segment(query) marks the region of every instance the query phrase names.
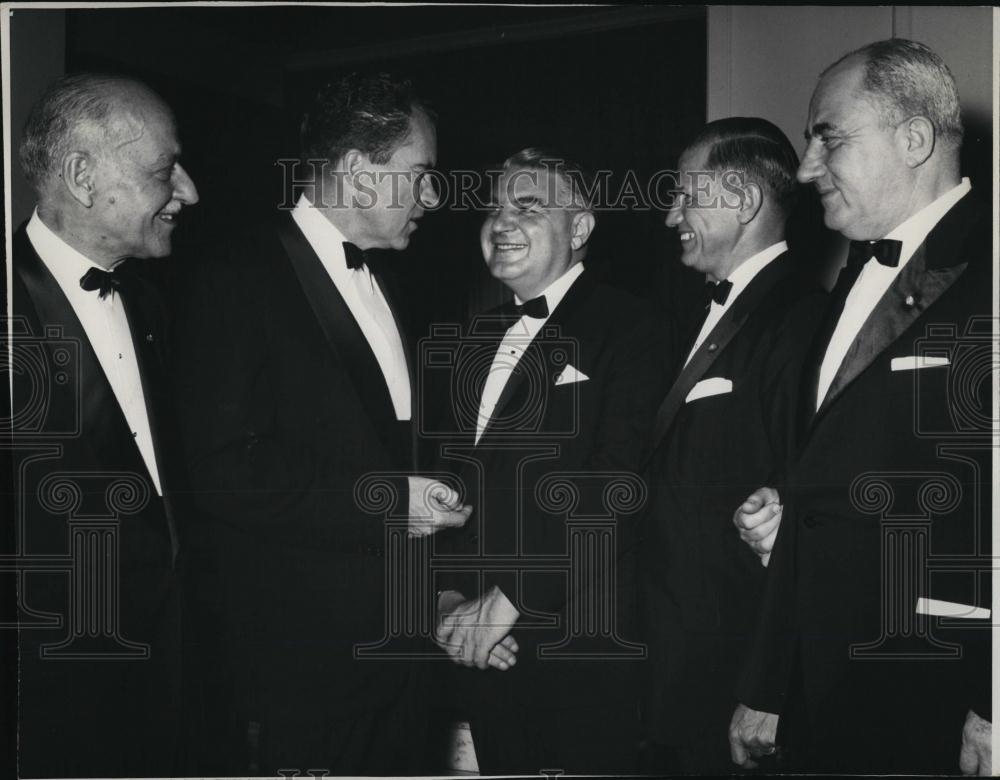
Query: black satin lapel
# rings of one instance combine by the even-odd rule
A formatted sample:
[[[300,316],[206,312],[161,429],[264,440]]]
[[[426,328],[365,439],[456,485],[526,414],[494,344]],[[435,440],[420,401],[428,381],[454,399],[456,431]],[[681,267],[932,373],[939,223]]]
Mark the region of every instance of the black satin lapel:
[[[899,338],[940,296],[966,269],[967,263],[950,264],[932,270],[927,268],[927,244],[921,245],[884,294],[858,333],[835,376],[819,410],[820,416],[844,391],[885,349]]]
[[[807,432],[817,416],[816,400],[819,386],[819,375],[825,353],[844,308],[847,296],[860,274],[860,268],[851,268],[846,266],[841,269],[831,294],[826,315],[813,340],[803,366],[798,402],[797,429],[800,438]]]
[[[419,449],[416,400],[417,396],[417,380],[407,332],[395,301],[395,296],[391,294],[383,280],[381,272],[377,273],[373,271],[372,276],[388,306],[393,318],[400,340],[402,348],[411,391],[410,418],[410,454],[412,462],[415,468],[419,460]]]
[[[139,272],[130,275],[128,286],[121,298],[128,323],[138,365],[145,406],[171,540],[172,553],[175,560],[180,548],[178,529],[171,496],[171,460],[164,443],[173,432],[167,430],[160,412],[170,402],[163,393],[167,385],[166,357],[163,351],[163,344],[165,315],[159,293]]]
[[[395,413],[388,387],[377,361],[361,329],[339,291],[305,237],[289,216],[282,221],[278,229],[278,236],[285,249],[304,294],[326,338],[328,346],[338,361],[349,367],[349,376],[355,386],[356,395],[389,452],[396,453],[398,449],[398,431]]]
[[[669,429],[688,395],[739,331],[750,315],[760,304],[762,300],[773,287],[793,270],[793,257],[786,251],[762,269],[725,313],[681,372],[658,409],[654,426],[653,450],[657,447]]]
[[[22,227],[14,239],[14,269],[30,297],[43,333],[33,334],[37,337],[45,337],[49,328],[58,328],[62,332],[57,338],[78,344],[78,375],[80,379],[79,422],[81,429],[88,433],[79,442],[91,451],[95,466],[109,460],[130,464],[135,472],[148,475],[148,471],[132,436],[124,415],[83,327],[57,282],[39,258]],[[59,347],[55,339],[47,337],[46,344],[51,365],[58,365],[54,353]]]

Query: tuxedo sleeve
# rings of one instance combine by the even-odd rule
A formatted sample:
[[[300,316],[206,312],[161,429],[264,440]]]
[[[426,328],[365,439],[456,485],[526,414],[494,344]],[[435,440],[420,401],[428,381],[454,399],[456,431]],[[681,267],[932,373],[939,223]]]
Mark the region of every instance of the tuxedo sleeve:
[[[203,520],[229,525],[283,545],[343,552],[383,545],[384,524],[358,507],[355,489],[366,454],[332,443],[317,447],[316,438],[302,426],[303,414],[289,414],[293,404],[304,402],[294,392],[294,382],[308,375],[289,376],[281,355],[283,340],[295,338],[284,326],[268,273],[250,265],[240,277],[229,262],[195,274],[178,308],[174,332],[174,392],[192,505]],[[402,475],[383,484],[398,508],[407,502],[406,479]]]
[[[810,347],[825,314],[828,296],[817,289],[802,295],[761,344],[766,353],[760,356],[761,367],[760,394],[761,414],[772,455],[773,470],[766,483],[758,486],[776,488],[783,507],[782,520],[768,565],[756,625],[745,648],[745,654],[736,694],[739,701],[755,710],[781,714],[795,660],[796,634],[794,619],[796,576],[794,561],[796,528],[795,509],[783,477],[795,452],[800,404],[811,402],[804,394],[802,376]],[[734,533],[730,541],[749,552],[749,547]],[[736,510],[737,504],[727,509],[730,513]]]

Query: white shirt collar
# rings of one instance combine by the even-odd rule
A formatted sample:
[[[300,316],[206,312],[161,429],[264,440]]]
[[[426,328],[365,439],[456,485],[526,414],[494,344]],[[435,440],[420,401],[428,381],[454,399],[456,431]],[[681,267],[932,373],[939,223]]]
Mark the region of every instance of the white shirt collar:
[[[753,255],[737,267],[729,276],[727,280],[733,285],[726,303],[731,303],[750,283],[760,271],[776,258],[788,249],[786,241],[782,240]]]
[[[540,295],[545,297],[548,310],[550,314],[554,311],[577,278],[581,275],[584,269],[583,263],[579,262],[570,267],[564,274],[550,284]],[[519,305],[524,303],[519,296],[515,295],[515,302]]]
[[[68,244],[47,226],[41,219],[36,207],[26,227],[26,233],[39,257],[56,279],[62,289],[79,289],[80,278],[92,268],[105,269]]]
[[[888,234],[885,238],[902,241],[903,245],[900,256],[900,267],[905,264],[923,242],[929,233],[945,214],[963,197],[972,189],[969,177],[964,177],[960,183],[907,219]]]
[[[301,195],[292,212],[292,217],[314,249],[321,247],[336,247],[338,251],[343,252],[343,243],[348,241],[337,227],[321,213],[319,209],[315,208],[309,199],[304,194]]]

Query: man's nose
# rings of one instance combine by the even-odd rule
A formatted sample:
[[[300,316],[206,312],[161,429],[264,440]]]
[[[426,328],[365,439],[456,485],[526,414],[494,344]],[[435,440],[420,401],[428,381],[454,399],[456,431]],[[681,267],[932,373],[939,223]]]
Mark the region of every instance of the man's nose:
[[[420,177],[419,184],[419,203],[426,209],[435,209],[440,203],[440,195],[431,177],[425,174]]]
[[[199,197],[195,184],[191,178],[179,163],[177,163],[172,177],[174,187],[173,198],[187,205],[194,205],[199,201]]]
[[[676,228],[682,222],[684,214],[684,194],[676,194],[672,204],[666,215],[665,223],[668,228]]]
[[[499,208],[488,215],[488,219],[492,219],[492,233],[503,233],[515,228],[513,217],[513,211],[508,208]]]
[[[825,149],[820,139],[813,138],[809,141],[796,175],[799,182],[803,184],[807,184],[816,180],[825,172]]]

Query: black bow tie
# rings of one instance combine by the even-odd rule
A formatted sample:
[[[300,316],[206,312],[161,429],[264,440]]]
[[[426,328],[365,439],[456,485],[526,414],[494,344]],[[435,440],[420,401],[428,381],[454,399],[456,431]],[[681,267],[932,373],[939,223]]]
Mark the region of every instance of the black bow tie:
[[[537,319],[544,319],[548,317],[549,313],[546,298],[542,295],[526,301],[522,304],[512,304],[512,312],[519,318],[525,316]]]
[[[888,267],[898,267],[902,246],[901,240],[884,239],[876,241],[851,241],[849,246],[848,261],[848,267],[858,268],[862,267],[873,257],[881,264]]]
[[[109,293],[113,293],[120,290],[122,279],[121,275],[116,272],[109,272],[92,266],[81,278],[79,283],[81,288],[87,291],[99,290],[99,299],[104,299]]]
[[[343,245],[346,263],[348,269],[355,270],[362,268],[367,262],[367,257],[365,251],[361,249],[356,245],[350,242],[344,241]]]
[[[725,280],[716,283],[712,282],[706,282],[705,289],[705,307],[708,309],[713,301],[721,306],[725,304],[732,288],[732,282]]]

